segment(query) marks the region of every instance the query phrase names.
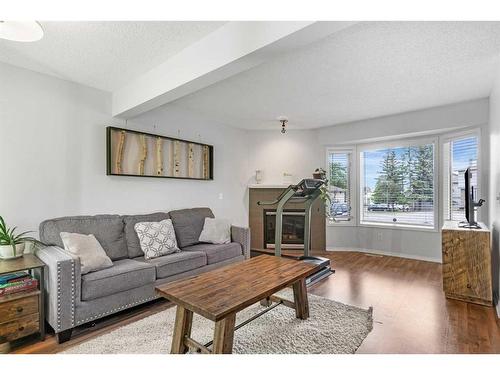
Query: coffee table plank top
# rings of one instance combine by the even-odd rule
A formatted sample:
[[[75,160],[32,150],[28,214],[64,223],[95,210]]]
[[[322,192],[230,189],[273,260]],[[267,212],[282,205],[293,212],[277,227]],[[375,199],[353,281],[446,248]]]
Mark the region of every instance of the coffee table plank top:
[[[230,265],[195,276],[157,286],[155,292],[169,300],[213,321],[218,321],[230,314],[235,313],[306,277],[310,276],[318,270],[319,266],[304,262],[275,256],[262,255],[239,263]]]

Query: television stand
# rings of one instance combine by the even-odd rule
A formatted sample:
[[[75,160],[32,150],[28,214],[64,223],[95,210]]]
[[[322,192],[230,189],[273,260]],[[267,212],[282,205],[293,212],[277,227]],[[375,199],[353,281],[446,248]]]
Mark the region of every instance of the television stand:
[[[481,229],[481,227],[477,222],[471,223],[470,223],[466,221],[463,221],[458,223],[458,227],[460,228],[477,229]]]
[[[442,257],[443,289],[447,298],[457,299],[462,301],[491,306],[493,301],[492,285],[490,231],[483,223],[477,223],[478,229],[472,228],[471,229],[459,227],[459,223],[455,221],[445,221],[442,231]]]

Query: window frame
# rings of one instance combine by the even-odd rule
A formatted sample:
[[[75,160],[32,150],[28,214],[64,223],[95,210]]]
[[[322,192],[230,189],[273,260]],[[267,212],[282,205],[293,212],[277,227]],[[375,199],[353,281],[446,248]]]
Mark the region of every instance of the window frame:
[[[385,142],[375,142],[358,145],[356,155],[358,162],[358,174],[357,181],[359,181],[357,194],[358,208],[358,226],[370,228],[401,229],[431,232],[438,232],[440,227],[440,213],[441,209],[439,203],[440,180],[439,176],[440,168],[439,160],[440,152],[440,144],[438,136],[426,137],[421,137],[401,138]],[[361,157],[362,152],[379,150],[386,148],[392,148],[423,145],[421,144],[433,144],[434,148],[433,153],[433,208],[434,220],[433,227],[427,226],[396,223],[392,223],[372,222],[363,220],[363,205],[360,203],[364,200],[361,195],[364,190],[364,180],[362,174],[364,170],[363,158]]]
[[[346,153],[350,155],[349,172],[350,185],[349,188],[351,211],[351,220],[345,221],[335,221],[329,218],[326,219],[326,225],[332,227],[337,227],[341,226],[354,227],[358,226],[357,219],[357,156],[356,146],[336,147],[338,146],[327,146],[325,154],[325,162],[328,182],[330,179],[329,156],[332,153]]]
[[[451,194],[451,169],[452,167],[451,158],[448,166],[445,165],[445,157],[444,152],[446,151],[444,145],[446,143],[452,143],[450,142],[477,136],[477,195],[481,196],[483,178],[482,169],[482,150],[481,127],[476,127],[474,128],[464,129],[443,134],[440,135],[439,139],[441,152],[440,155],[440,170],[448,175],[448,184],[449,182],[448,190]],[[451,196],[445,197],[445,187],[444,184],[440,189],[440,193],[443,203],[440,212],[442,219],[440,225],[443,226],[445,221],[454,221],[448,216],[444,214],[446,209],[445,204],[451,202]],[[449,210],[450,214],[451,210]]]

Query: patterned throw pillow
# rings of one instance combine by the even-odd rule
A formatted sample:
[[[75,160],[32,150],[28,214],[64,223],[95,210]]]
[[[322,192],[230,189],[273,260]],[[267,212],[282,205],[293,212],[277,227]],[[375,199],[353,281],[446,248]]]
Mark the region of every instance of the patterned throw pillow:
[[[140,245],[146,259],[150,259],[181,251],[180,250],[177,245],[175,233],[171,219],[167,219],[159,222],[141,222],[135,224],[134,228],[139,238]]]

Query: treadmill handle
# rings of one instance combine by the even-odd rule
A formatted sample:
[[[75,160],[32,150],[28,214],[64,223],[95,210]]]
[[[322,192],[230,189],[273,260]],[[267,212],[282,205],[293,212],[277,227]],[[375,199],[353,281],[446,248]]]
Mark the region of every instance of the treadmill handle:
[[[273,201],[259,201],[258,200],[257,205],[273,205],[278,203],[280,201],[277,199]]]
[[[259,201],[258,200],[257,205],[272,205],[276,204],[291,190],[297,191],[298,189],[298,185],[290,185],[273,201]]]

